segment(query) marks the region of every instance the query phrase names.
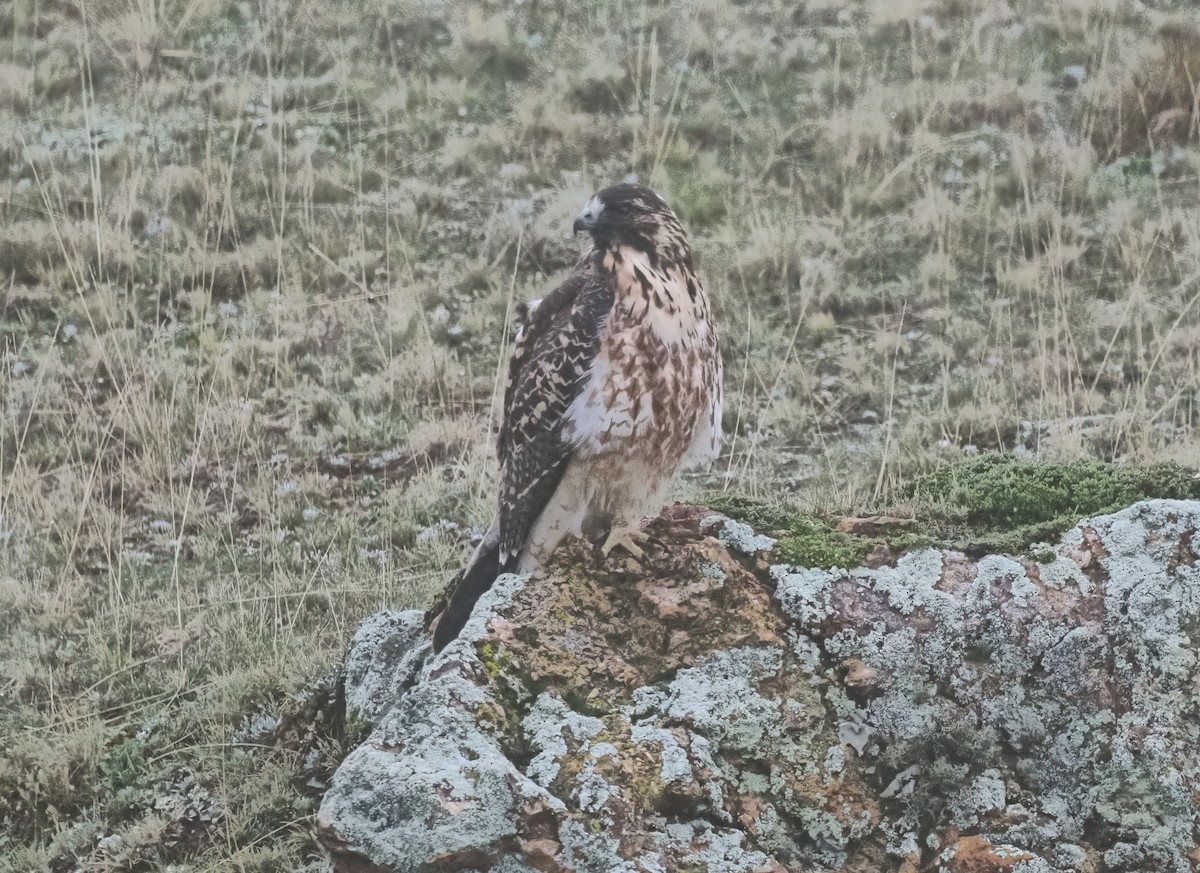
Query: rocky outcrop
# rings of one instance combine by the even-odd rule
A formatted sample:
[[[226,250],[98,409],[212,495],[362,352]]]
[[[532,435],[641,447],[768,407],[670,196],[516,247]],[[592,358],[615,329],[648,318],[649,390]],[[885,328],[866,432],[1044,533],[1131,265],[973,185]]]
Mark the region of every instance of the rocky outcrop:
[[[1199,868],[1200,782],[1200,574],[1193,539],[1200,524],[1200,502],[1152,501],[1081,523],[1036,561],[926,549],[896,557],[880,551],[858,569],[813,570],[773,562],[773,539],[702,508],[672,506],[649,526],[655,539],[643,564],[599,561],[588,544],[570,543],[543,575],[501,578],[480,603],[461,639],[431,659],[415,613],[383,614],[366,622],[349,656],[347,700],[351,715],[376,725],[366,742],[345,759],[323,800],[318,827],[337,871],[529,871],[880,871],[965,873],[1079,871],[1190,873]]]

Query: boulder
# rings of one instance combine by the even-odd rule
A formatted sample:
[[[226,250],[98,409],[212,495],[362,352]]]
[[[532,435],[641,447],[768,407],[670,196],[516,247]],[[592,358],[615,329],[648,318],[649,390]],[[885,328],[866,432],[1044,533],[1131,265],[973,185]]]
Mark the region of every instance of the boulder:
[[[364,623],[348,659],[346,699],[351,714],[375,727],[338,769],[320,807],[318,831],[337,871],[614,871],[744,873],[763,871],[945,871],[951,873],[1086,871],[1193,873],[1200,867],[1200,667],[1200,543],[1200,502],[1156,500],[1080,523],[1035,560],[926,549],[896,556],[882,549],[863,568],[815,569],[775,563],[773,539],[703,507],[670,506],[647,527],[653,538],[644,561],[601,560],[589,543],[568,542],[545,570],[531,577],[503,576],[481,600],[460,639],[432,657],[415,612],[376,616]]]

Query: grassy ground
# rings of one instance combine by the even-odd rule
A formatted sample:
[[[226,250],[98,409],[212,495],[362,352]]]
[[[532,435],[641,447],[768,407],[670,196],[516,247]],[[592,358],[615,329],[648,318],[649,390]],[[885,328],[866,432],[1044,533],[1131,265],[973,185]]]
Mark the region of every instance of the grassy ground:
[[[691,230],[722,329],[728,375],[727,450],[713,470],[684,482],[685,497],[723,492],[789,502],[803,511],[857,511],[911,501],[913,477],[983,449],[1043,457],[1196,463],[1200,338],[1200,24],[1189,2],[895,2],[597,3],[256,0],[16,0],[0,7],[0,870],[294,869],[314,856],[308,817],[339,742],[295,727],[295,693],[336,659],[359,617],[380,607],[422,604],[462,562],[471,531],[489,519],[497,380],[518,302],[539,295],[578,255],[569,223],[592,190],[632,173],[665,193]]]

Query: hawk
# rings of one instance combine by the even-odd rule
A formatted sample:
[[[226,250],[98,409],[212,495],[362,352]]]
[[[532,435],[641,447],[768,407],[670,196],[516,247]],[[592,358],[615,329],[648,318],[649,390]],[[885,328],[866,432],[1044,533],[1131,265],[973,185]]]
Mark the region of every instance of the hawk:
[[[618,546],[640,559],[645,538],[637,525],[660,507],[666,486],[679,468],[709,462],[717,456],[721,440],[722,362],[708,300],[694,268],[686,232],[668,205],[652,190],[632,183],[607,187],[589,199],[574,223],[573,232],[587,231],[594,242],[565,281],[533,307],[516,340],[508,371],[498,449],[501,476],[495,520],[453,587],[432,639],[437,652],[459,634],[477,600],[503,572],[528,572],[543,564],[566,534],[604,539],[600,550],[606,556]]]

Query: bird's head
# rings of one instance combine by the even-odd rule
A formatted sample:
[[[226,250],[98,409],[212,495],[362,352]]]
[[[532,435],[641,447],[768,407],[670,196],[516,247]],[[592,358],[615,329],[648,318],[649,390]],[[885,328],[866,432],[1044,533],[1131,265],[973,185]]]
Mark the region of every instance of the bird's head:
[[[662,198],[649,188],[635,184],[621,183],[603,189],[589,199],[573,224],[573,233],[588,232],[592,237],[598,250],[602,251],[617,246],[626,245],[644,252],[652,256],[673,254],[677,257],[688,252],[686,236],[676,216]]]

